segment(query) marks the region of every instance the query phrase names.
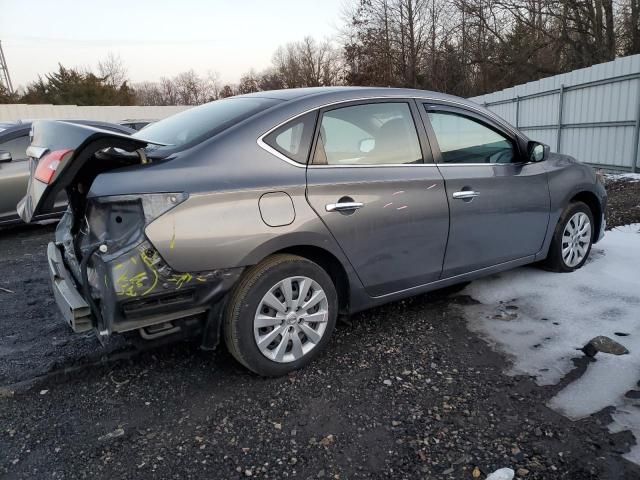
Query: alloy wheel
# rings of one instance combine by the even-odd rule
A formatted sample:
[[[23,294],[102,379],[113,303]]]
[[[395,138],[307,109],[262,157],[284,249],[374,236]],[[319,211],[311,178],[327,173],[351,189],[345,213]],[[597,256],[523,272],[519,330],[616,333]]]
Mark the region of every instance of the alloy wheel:
[[[296,276],[283,279],[269,289],[260,302],[256,311],[253,324],[255,341],[261,353],[270,360],[281,363],[289,363],[300,359],[320,343],[326,328],[329,316],[327,296],[319,284],[310,278],[302,276]]]
[[[590,218],[583,212],[577,212],[566,223],[562,238],[562,259],[567,266],[573,268],[580,264],[584,259],[588,252],[592,236]]]

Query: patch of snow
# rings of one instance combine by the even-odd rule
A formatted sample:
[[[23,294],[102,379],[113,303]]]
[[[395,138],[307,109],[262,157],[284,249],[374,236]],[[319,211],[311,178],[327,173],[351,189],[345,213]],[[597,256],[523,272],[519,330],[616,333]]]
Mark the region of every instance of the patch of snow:
[[[625,173],[623,174],[607,174],[605,175],[608,180],[612,181],[627,180],[635,182],[640,181],[640,173]]]
[[[482,304],[464,307],[470,327],[514,361],[508,373],[534,376],[539,385],[556,384],[575,367],[571,359],[584,355],[579,349],[595,336],[608,336],[626,347],[630,353],[620,356],[598,353],[581,377],[569,384],[549,401],[550,407],[574,420],[588,416],[608,406],[614,406],[613,422],[609,427],[612,432],[630,429],[640,443],[640,398],[629,398],[624,395],[631,390],[640,389],[640,266],[640,223],[610,230],[602,241],[593,247],[589,260],[581,269],[571,273],[551,273],[530,266],[492,276],[472,283],[464,291]],[[640,464],[640,445],[625,457]]]

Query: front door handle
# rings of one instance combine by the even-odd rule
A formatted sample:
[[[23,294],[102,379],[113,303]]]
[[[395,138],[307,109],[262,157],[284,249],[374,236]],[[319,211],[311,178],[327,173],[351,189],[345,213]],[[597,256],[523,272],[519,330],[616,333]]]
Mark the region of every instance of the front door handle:
[[[347,211],[353,211],[361,208],[365,205],[360,202],[338,202],[340,203],[326,204],[325,208],[327,212],[332,212],[336,211],[340,212]]]
[[[475,191],[469,190],[464,190],[462,191],[454,192],[452,196],[453,196],[454,199],[471,199],[476,197],[480,195],[480,193]]]

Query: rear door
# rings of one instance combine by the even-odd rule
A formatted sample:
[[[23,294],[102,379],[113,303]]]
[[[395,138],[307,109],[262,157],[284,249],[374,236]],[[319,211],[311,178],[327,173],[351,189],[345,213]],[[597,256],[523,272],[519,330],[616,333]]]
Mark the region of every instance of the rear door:
[[[324,109],[320,112],[313,153],[307,171],[307,198],[312,207],[325,223],[345,253],[370,295],[378,296],[410,288],[436,280],[440,277],[448,230],[448,209],[443,179],[433,163],[426,135],[420,124],[416,104],[411,100],[354,102]]]
[[[543,162],[528,163],[516,136],[485,116],[469,110],[440,105],[423,104],[424,117],[438,167],[445,180],[450,209],[450,232],[443,272],[445,278],[536,254],[542,248],[549,219],[550,200],[546,173]]]

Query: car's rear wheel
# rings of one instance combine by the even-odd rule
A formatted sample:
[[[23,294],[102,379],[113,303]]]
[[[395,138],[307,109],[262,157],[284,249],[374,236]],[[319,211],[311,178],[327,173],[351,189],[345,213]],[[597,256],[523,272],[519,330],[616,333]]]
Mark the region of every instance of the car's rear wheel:
[[[335,326],[338,301],[335,287],[327,272],[314,262],[295,255],[279,254],[269,258],[248,270],[232,293],[225,314],[223,329],[227,348],[238,361],[254,372],[266,376],[278,376],[305,366],[324,349]]]
[[[570,272],[582,267],[587,260],[591,249],[594,229],[594,222],[592,212],[584,202],[572,202],[563,212],[556,227],[547,258],[543,265],[550,270],[560,272]]]

